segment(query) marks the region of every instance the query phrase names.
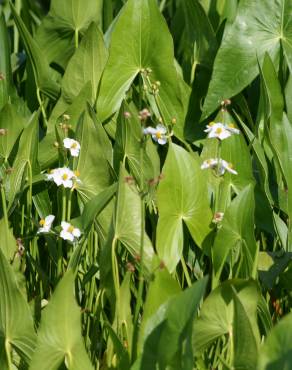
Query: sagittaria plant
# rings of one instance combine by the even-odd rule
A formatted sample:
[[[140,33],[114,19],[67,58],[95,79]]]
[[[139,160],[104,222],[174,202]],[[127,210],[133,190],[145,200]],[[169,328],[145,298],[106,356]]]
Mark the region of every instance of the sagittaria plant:
[[[1,0],[0,6],[0,370],[85,370],[118,369],[122,370],[291,369],[291,310],[292,192],[291,161],[292,119],[291,100],[292,32],[290,19],[292,0],[38,0]]]

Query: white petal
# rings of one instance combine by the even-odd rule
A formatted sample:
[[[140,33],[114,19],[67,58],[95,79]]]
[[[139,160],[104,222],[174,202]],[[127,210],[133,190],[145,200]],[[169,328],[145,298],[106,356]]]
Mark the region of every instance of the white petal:
[[[37,233],[48,233],[50,231],[50,227],[49,227],[43,226],[45,227],[41,227],[39,228]]]
[[[154,128],[150,126],[146,127],[143,131],[145,135],[149,134],[154,135],[156,134],[157,130]]]
[[[156,134],[152,134],[152,139],[156,142],[158,142],[158,138],[157,138]]]
[[[158,124],[156,128],[156,130],[160,132],[161,134],[165,134],[167,133],[167,129],[164,125],[160,124]]]
[[[65,240],[68,240],[73,242],[74,238],[73,234],[70,233],[64,230],[62,230],[60,234],[60,237]]]
[[[59,176],[57,177],[57,176],[53,178],[55,179],[53,179],[57,186],[58,186],[62,185],[63,181],[62,180]]]
[[[81,235],[81,233],[79,229],[78,228],[74,228],[72,233],[74,237],[75,237],[79,238]]]
[[[67,221],[62,221],[61,224],[62,229],[65,230],[66,230],[71,226],[70,223],[66,222]]]
[[[73,144],[74,140],[70,138],[66,138],[64,139],[63,140],[63,144],[65,148],[70,149],[71,145]]]
[[[231,167],[227,167],[226,170],[231,173],[235,175],[239,174],[236,172],[238,171],[236,171],[232,168]]]
[[[45,217],[45,224],[47,225],[51,225],[53,222],[55,218],[55,216],[53,215],[49,215]]]
[[[219,135],[216,136],[221,140],[223,140],[231,136],[231,133],[227,130],[224,129]]]
[[[79,151],[81,150],[76,148],[72,149],[71,147],[70,152],[71,156],[76,157],[80,156],[79,155]]]
[[[73,183],[72,180],[68,179],[70,180],[65,180],[64,182],[64,179],[62,183],[65,188],[72,188],[73,187]]]
[[[220,164],[218,167],[218,172],[219,176],[220,176],[224,175],[225,171],[225,167]]]
[[[217,159],[211,158],[206,160],[202,163],[201,168],[202,169],[214,168],[217,165],[218,161]]]
[[[158,143],[161,145],[165,145],[167,142],[167,138],[165,137],[160,138],[158,139]]]

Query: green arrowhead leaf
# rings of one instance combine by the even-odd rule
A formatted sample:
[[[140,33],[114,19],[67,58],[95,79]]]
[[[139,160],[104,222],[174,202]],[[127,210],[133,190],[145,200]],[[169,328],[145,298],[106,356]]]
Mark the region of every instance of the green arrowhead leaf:
[[[101,23],[102,9],[103,0],[88,0],[85,5],[82,0],[68,0],[64,1],[54,0],[51,3],[50,12],[44,19],[37,32],[36,39],[43,51],[49,63],[54,62],[65,68],[74,51],[77,42],[79,38],[79,34],[83,34],[89,26],[91,22]]]
[[[176,133],[181,137],[183,137],[184,114],[178,82],[179,76],[176,71],[174,64],[173,44],[171,36],[167,28],[165,21],[158,8],[155,0],[129,0],[125,5],[114,27],[111,37],[110,51],[109,58],[102,77],[101,84],[96,106],[99,119],[103,121],[108,118],[119,109],[122,102],[134,79],[143,68],[151,68],[152,72],[150,78],[152,82],[160,81],[161,85],[159,89],[158,101],[161,108],[162,114],[166,122],[170,122],[175,117],[177,121],[175,128]]]
[[[234,199],[229,207],[226,211],[222,223],[222,227],[219,229],[215,239],[212,251],[215,277],[216,282],[220,278],[220,274],[229,254],[231,253],[236,256],[237,260],[243,258],[243,262],[241,266],[241,273],[247,278],[255,275],[257,268],[258,248],[256,244],[254,233],[254,201],[253,186],[249,185]]]
[[[91,104],[95,102],[99,81],[105,65],[108,55],[108,53],[104,43],[103,36],[101,32],[95,23],[92,23],[89,27],[80,44],[80,45],[70,60],[66,69],[62,82],[62,97],[67,103],[71,103],[88,81],[91,81],[92,87],[92,93]]]
[[[37,346],[31,361],[30,370],[57,370],[61,364],[65,362],[68,370],[76,370],[93,369],[86,352],[81,334],[81,324],[80,309],[77,305],[73,294],[74,286],[74,275],[70,269],[60,282],[42,316],[41,325],[38,334]]]
[[[202,247],[204,241],[211,230],[210,225],[212,217],[207,194],[207,187],[206,178],[200,167],[198,158],[190,154],[176,144],[170,144],[168,154],[162,172],[164,176],[158,188],[157,198],[159,211],[159,217],[157,229],[157,249],[159,257],[163,260],[170,272],[173,272],[182,255],[183,247],[183,223],[185,223],[198,246]]]
[[[13,16],[18,29],[21,36],[27,53],[31,63],[37,87],[47,95],[53,99],[55,99],[58,97],[60,89],[59,85],[54,81],[52,77],[53,71],[50,67],[48,62],[42,50],[39,45],[32,37],[26,27],[24,23],[20,17],[12,4],[10,2]]]
[[[239,3],[237,14],[234,23],[226,28],[222,43],[215,60],[213,73],[208,92],[203,109],[203,117],[205,118],[211,114],[220,104],[223,99],[231,98],[245,88],[259,73],[257,61],[262,61],[265,53],[268,50],[275,65],[278,65],[282,46],[286,60],[291,72],[292,69],[291,27],[290,16],[292,9],[292,5],[290,0],[269,1],[269,0],[258,1],[248,0],[244,0]]]
[[[235,327],[239,325],[237,321],[243,307],[246,314],[249,318],[254,337],[258,346],[260,341],[259,337],[257,321],[257,303],[259,298],[259,294],[256,283],[252,281],[233,279],[225,282],[211,292],[204,302],[200,312],[200,316],[195,320],[193,328],[193,348],[196,355],[199,355],[218,338],[223,335],[229,334],[231,339],[234,333]],[[242,304],[238,309],[239,312],[235,313],[235,294]]]

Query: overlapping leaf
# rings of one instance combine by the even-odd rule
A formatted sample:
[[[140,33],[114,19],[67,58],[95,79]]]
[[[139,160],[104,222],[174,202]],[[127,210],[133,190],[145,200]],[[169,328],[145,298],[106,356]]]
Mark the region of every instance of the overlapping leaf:
[[[218,231],[217,235],[214,242],[214,246],[212,250],[215,278],[216,283],[219,278],[223,267],[230,253],[230,258],[234,265],[237,264],[237,273],[244,277],[255,277],[257,267],[258,249],[254,234],[254,201],[253,188],[250,184],[234,199],[224,215],[222,226]]]
[[[44,54],[38,43],[33,39],[26,27],[24,23],[18,14],[13,5],[11,5],[12,12],[14,17],[14,20],[16,24],[23,41],[26,51],[31,63],[37,87],[38,88],[53,99],[56,99],[58,96],[60,88],[58,84],[54,81],[53,76],[54,75]]]
[[[114,27],[111,37],[110,52],[109,59],[102,78],[100,90],[97,102],[97,110],[98,116],[102,122],[119,109],[121,103],[135,78],[142,69],[150,68],[152,71],[150,78],[152,82],[159,80],[161,84],[159,91],[158,102],[164,119],[169,122],[175,117],[177,121],[175,128],[176,134],[182,137],[185,112],[184,113],[178,82],[179,76],[176,71],[174,64],[174,60],[172,40],[164,20],[160,13],[155,0],[129,0],[124,7]]]
[[[214,68],[212,78],[204,105],[203,110],[203,117],[207,117],[219,106],[220,102],[224,99],[230,98],[237,94],[249,84],[259,73],[257,64],[257,60],[262,60],[267,50],[268,50],[274,63],[278,66],[282,46],[289,69],[292,69],[291,27],[290,16],[292,5],[290,0],[282,0],[276,1],[264,0],[259,2],[251,0],[244,0],[239,3],[237,14],[234,23],[226,29],[222,43],[215,60]]]
[[[193,330],[193,346],[196,356],[201,353],[218,338],[223,335],[228,334],[231,341],[235,335],[238,336],[241,332],[234,333],[240,323],[238,321],[241,314],[249,316],[249,324],[252,329],[252,335],[255,339],[256,346],[259,346],[259,336],[257,324],[257,303],[259,295],[256,284],[252,281],[240,280],[230,280],[225,282],[211,293],[204,302],[201,310],[199,318],[195,320]],[[234,338],[236,342],[238,337]]]
[[[51,5],[50,12],[44,19],[37,33],[36,39],[41,46],[44,52],[44,54],[50,63],[54,62],[65,68],[70,58],[74,52],[74,48],[78,46],[79,34],[84,32],[88,27],[91,22],[96,22],[98,25],[101,21],[102,13],[102,0],[87,0],[85,4],[82,0],[70,0],[66,1],[52,0]]]

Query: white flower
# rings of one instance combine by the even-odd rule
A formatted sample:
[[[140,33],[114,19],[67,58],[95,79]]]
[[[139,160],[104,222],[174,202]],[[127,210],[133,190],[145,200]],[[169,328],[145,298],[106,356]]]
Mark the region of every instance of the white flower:
[[[156,129],[153,127],[149,126],[143,129],[144,136],[145,135],[151,134],[152,135],[156,133]]]
[[[149,134],[151,135],[153,140],[157,142],[161,145],[163,145],[167,143],[167,137],[166,132],[167,134],[167,129],[164,125],[160,124],[158,124],[156,128],[150,127],[150,126],[144,129],[143,132],[145,135]]]
[[[55,216],[53,215],[49,215],[42,219],[41,219],[39,223],[40,225],[38,232],[39,233],[46,233],[50,232],[52,226],[53,220],[54,222]]]
[[[70,152],[71,156],[76,157],[80,156],[79,155],[80,150],[80,146],[79,142],[73,139],[69,138],[65,138],[63,141],[63,144],[65,148],[70,150]]]
[[[236,128],[234,124],[233,123],[229,123],[231,124],[225,125],[225,126],[227,130],[234,134],[240,134],[240,130]]]
[[[51,170],[51,171],[47,176],[47,180],[50,180],[55,182],[57,186],[61,186],[62,185],[66,188],[72,188],[73,186],[73,180],[77,180],[77,176],[73,171],[66,167],[62,167],[64,168],[59,168]]]
[[[222,159],[220,159],[219,166],[219,175],[223,175],[225,172],[226,171],[235,175],[239,174],[234,170],[233,167],[232,163],[230,163]]]
[[[201,166],[201,169],[216,168],[217,168],[218,172],[218,173],[221,177],[227,171],[235,175],[239,174],[234,170],[233,167],[232,163],[230,163],[222,159],[219,160],[219,164],[218,161],[218,159],[211,158],[204,161]]]
[[[218,138],[219,140],[223,140],[231,136],[231,133],[226,127],[223,123],[217,123],[211,122],[211,123],[207,125],[207,129],[203,131],[208,133],[208,138]]]
[[[62,221],[61,224],[62,230],[60,233],[60,237],[65,240],[69,240],[69,241],[73,242],[75,238],[79,238],[81,235],[81,234],[80,230],[69,223],[64,221]]]
[[[216,159],[211,158],[206,160],[202,163],[201,168],[202,169],[204,169],[213,168],[217,166],[218,160]]]

